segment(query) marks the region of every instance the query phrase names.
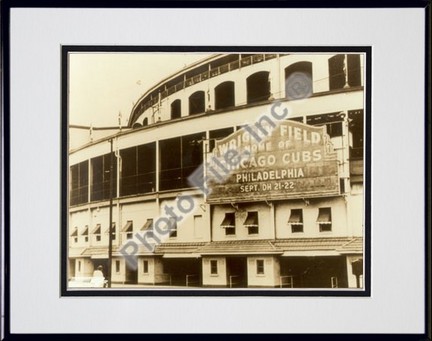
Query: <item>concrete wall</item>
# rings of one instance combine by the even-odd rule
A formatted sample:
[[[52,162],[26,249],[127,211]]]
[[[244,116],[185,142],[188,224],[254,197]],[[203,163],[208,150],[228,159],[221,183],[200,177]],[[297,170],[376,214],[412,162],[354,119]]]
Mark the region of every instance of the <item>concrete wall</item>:
[[[114,141],[114,149],[122,149],[155,141],[175,137],[196,133],[205,130],[198,127],[212,127],[211,130],[242,125],[247,122],[252,123],[259,117],[264,114],[270,114],[272,102],[266,104],[226,111],[215,114],[196,115],[182,119],[151,125],[141,129],[136,129],[125,131]],[[354,92],[339,93],[313,97],[306,100],[296,101],[292,101],[282,100],[282,102],[289,110],[289,117],[294,117],[329,113],[331,112],[353,110],[363,108],[364,96],[363,91],[352,91]],[[105,154],[110,152],[110,143],[106,140],[97,141],[85,148],[74,151],[70,155],[70,166],[90,158]],[[169,129],[162,129],[168,124]]]
[[[76,258],[75,261],[75,277],[91,277],[93,274],[94,268],[93,263],[90,258]]]
[[[125,281],[126,267],[126,262],[124,258],[122,257],[113,257],[112,262],[111,273],[112,279],[111,277],[112,282],[117,283],[122,283]],[[119,270],[120,271],[116,271],[116,264],[118,261],[120,265]]]
[[[132,221],[133,235],[140,232],[145,223],[146,223],[147,219],[151,219],[155,220],[158,216],[158,210],[157,203],[153,200],[148,200],[150,201],[122,204],[120,210],[121,217],[120,222],[121,223],[119,231],[120,231],[120,246],[128,241],[126,237],[127,232],[122,232],[128,221]],[[133,241],[140,243],[134,236]]]
[[[252,204],[238,204],[238,211],[230,205],[219,205],[214,207],[212,221],[213,241],[230,240],[272,239],[274,239],[274,235],[273,220],[271,214],[271,207],[270,207],[264,203],[256,203]],[[258,211],[259,230],[258,234],[248,234],[248,228],[243,225],[249,212],[253,212],[254,211]],[[223,221],[226,213],[231,213],[229,212],[235,213],[236,235],[225,235],[225,228],[220,227]]]
[[[336,198],[317,198],[308,200],[309,204],[307,205],[305,201],[300,200],[281,202],[275,205],[276,229],[277,238],[295,238],[318,237],[332,237],[347,236],[351,235],[346,215],[346,204],[343,197],[338,197]],[[317,222],[320,207],[331,207],[332,224],[332,228],[331,232],[320,232]],[[292,209],[303,209],[303,232],[297,233],[291,233],[291,227],[288,223]]]
[[[169,218],[170,214],[166,212],[165,205],[169,208],[173,208],[173,213],[180,219],[177,223],[177,237],[161,238],[170,242],[195,242],[210,241],[210,231],[208,227],[210,220],[210,210],[209,206],[205,204],[202,196],[196,195],[188,195],[186,192],[174,199],[170,198],[160,200],[159,211],[159,217],[165,217]],[[160,230],[164,229],[165,224],[160,223]],[[196,222],[200,224],[200,226],[196,226]],[[200,220],[195,218],[200,216]]]
[[[147,284],[152,284],[157,283],[157,275],[163,274],[163,268],[162,259],[158,257],[138,257],[138,283]],[[148,271],[146,274],[144,271],[144,261],[148,261]]]
[[[207,257],[202,257],[202,278],[203,286],[217,286],[222,287],[220,286],[226,287],[227,283],[226,260],[225,257],[215,256],[211,256]],[[211,264],[212,259],[217,261],[218,273],[216,274],[211,274]]]
[[[247,259],[247,264],[248,286],[251,287],[274,287],[279,286],[280,274],[280,268],[279,261],[276,257],[272,256],[249,256]],[[257,274],[257,260],[264,260],[264,274]]]

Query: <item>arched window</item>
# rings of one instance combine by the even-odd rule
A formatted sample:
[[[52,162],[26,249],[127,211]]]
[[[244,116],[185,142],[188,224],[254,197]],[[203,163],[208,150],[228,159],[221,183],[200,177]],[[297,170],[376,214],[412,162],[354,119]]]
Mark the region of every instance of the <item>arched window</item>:
[[[139,123],[137,122],[133,124],[132,128],[135,129],[140,128],[143,126]]]
[[[247,78],[247,104],[252,103],[264,101],[268,100],[270,96],[269,72],[265,71],[261,71],[253,74]]]
[[[285,68],[285,97],[291,100],[306,98],[311,96],[313,92],[312,73],[312,62],[297,62]]]
[[[148,117],[144,118],[143,122],[143,126],[147,126],[148,124],[148,118],[146,118]]]
[[[231,107],[235,105],[234,99],[235,101],[234,86],[234,82],[230,81],[227,81],[222,83],[215,87],[215,108],[216,110]]]
[[[194,93],[189,97],[189,115],[197,114],[199,113],[203,113],[205,110],[205,96],[204,91],[198,91]]]
[[[171,119],[181,118],[181,101],[179,98],[171,103]]]

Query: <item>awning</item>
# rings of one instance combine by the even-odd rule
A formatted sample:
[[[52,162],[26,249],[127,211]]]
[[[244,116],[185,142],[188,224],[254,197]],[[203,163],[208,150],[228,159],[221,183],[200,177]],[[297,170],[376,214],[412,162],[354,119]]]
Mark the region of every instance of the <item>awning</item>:
[[[279,250],[273,246],[273,240],[228,240],[224,241],[215,241],[209,242],[205,245],[199,248],[195,251],[203,255],[250,255],[273,254],[280,254],[284,251]]]
[[[201,256],[200,254],[196,253],[174,253],[170,254],[165,254],[161,257],[164,258],[200,258]]]
[[[122,232],[133,232],[133,221],[127,221],[126,225],[123,227]]]
[[[112,224],[113,234],[115,231],[116,224],[114,221]],[[109,228],[107,228],[107,231],[106,229],[105,233],[109,233]]]
[[[331,223],[331,212],[330,208],[322,208],[319,210],[319,214],[317,219],[317,223]]]
[[[69,236],[73,237],[77,237],[78,235],[78,227],[75,227],[73,233]]]
[[[258,212],[248,212],[247,218],[246,219],[244,223],[244,226],[247,227],[258,227]]]
[[[82,253],[84,252],[85,248],[69,248],[68,254],[68,258],[78,258],[82,257]]]
[[[233,213],[225,213],[225,217],[220,226],[222,228],[234,228],[235,226],[235,214]]]
[[[305,251],[299,250],[295,250],[291,251],[287,251],[283,252],[282,257],[304,257],[323,256],[340,256],[341,254],[335,250],[303,250]]]
[[[298,225],[303,224],[302,213],[302,212],[299,208],[297,211],[297,209],[295,210],[291,210],[291,214],[289,219],[288,222],[289,224]]]
[[[83,235],[88,235],[88,225],[86,225],[84,231],[80,234]]]
[[[141,229],[141,231],[151,230],[153,227],[153,219],[147,219],[147,220]]]
[[[101,232],[101,224],[97,224],[95,228],[92,233],[95,234],[100,234]]]

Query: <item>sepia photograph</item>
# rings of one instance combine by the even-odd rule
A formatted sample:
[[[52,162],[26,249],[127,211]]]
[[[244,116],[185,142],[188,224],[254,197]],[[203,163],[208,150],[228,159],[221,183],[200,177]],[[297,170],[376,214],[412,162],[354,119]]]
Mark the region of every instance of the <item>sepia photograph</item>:
[[[367,176],[368,116],[368,50],[360,48],[256,49],[217,51],[172,50],[168,51],[97,49],[67,46],[63,50],[64,121],[67,126],[67,150],[62,150],[68,163],[63,182],[68,204],[63,209],[67,223],[63,228],[63,274],[66,278],[67,292],[87,292],[120,290],[157,291],[235,292],[239,291],[313,294],[346,292],[354,296],[364,293],[370,280],[367,247],[370,236],[365,193],[369,185]]]

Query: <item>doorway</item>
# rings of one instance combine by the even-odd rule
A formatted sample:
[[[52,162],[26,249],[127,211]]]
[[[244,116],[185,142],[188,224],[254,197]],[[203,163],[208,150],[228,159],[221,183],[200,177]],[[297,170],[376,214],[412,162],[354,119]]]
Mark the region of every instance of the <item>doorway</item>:
[[[135,263],[132,261],[126,261],[125,264],[126,264],[125,279],[125,284],[137,284],[138,282],[138,270],[136,266],[132,266],[130,265]]]
[[[247,257],[226,257],[227,267],[227,283],[228,287],[235,288],[242,288],[247,287]]]

